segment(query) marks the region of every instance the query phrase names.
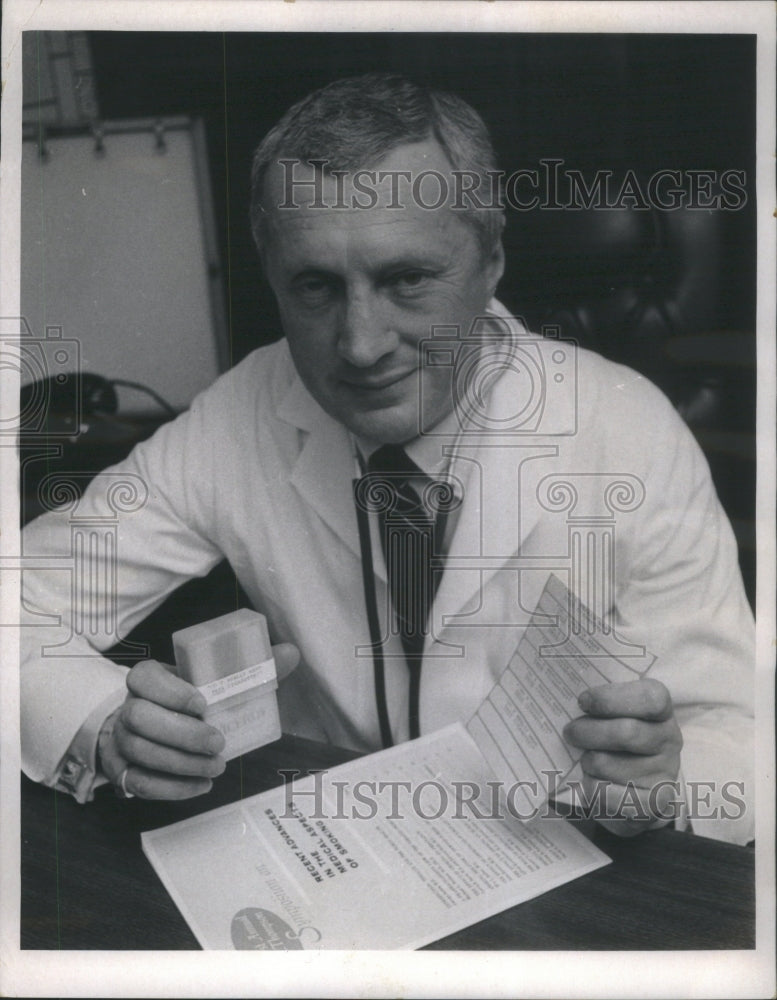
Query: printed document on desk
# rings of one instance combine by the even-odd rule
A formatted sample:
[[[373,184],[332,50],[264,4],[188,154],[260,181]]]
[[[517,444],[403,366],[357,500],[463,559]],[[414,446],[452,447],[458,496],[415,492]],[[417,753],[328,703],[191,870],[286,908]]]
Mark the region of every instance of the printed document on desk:
[[[463,725],[456,725],[159,830],[142,834],[143,850],[204,949],[416,949],[609,863],[609,859],[563,819],[550,815],[525,823],[501,809],[491,770]]]

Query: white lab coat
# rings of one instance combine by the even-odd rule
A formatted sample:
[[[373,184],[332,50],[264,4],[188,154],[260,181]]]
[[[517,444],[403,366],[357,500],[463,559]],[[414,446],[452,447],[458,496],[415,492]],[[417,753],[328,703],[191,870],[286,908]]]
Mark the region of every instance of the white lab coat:
[[[556,368],[545,342],[544,410],[538,419],[531,400],[518,400],[525,384],[508,373],[498,380],[476,418],[467,424],[451,469],[465,485],[464,501],[449,548],[450,563],[437,592],[422,674],[420,717],[422,733],[470,717],[508,663],[550,570],[610,615],[621,639],[657,655],[651,674],[669,687],[684,739],[682,766],[685,781],[715,783],[705,811],[726,803],[725,782],[744,782],[747,811],[737,820],[694,822],[694,830],[741,843],[753,836],[752,771],[753,628],[737,564],[736,542],[712,487],[706,462],[691,435],[664,397],[640,375],[581,350]],[[380,745],[352,483],[355,471],[352,439],[308,394],[296,374],[284,340],[250,355],[196,399],[191,408],[96,482],[75,507],[45,515],[26,528],[23,553],[33,567],[23,575],[27,621],[22,679],[24,768],[33,778],[53,783],[58,764],[84,719],[102,717],[123,698],[125,671],[97,655],[154,609],[182,580],[205,573],[226,555],[255,607],[267,615],[273,641],[290,640],[301,649],[302,663],[280,687],[283,729],[367,752]],[[71,636],[72,524],[114,525],[118,557],[115,597],[116,629],[110,628],[109,611],[97,611],[84,637]],[[407,739],[407,673],[396,636],[387,642],[387,700],[395,740]],[[615,541],[612,590],[595,595],[587,586],[589,562],[604,533]],[[116,514],[105,489],[123,476],[141,492],[134,511]],[[372,524],[378,604],[386,621],[387,591],[379,540]],[[574,535],[584,539],[577,575],[571,574]],[[65,656],[40,654],[42,645],[65,641]],[[523,345],[531,372],[539,340]],[[52,612],[63,615],[58,627],[33,616]],[[62,569],[44,568],[50,557],[62,559]]]

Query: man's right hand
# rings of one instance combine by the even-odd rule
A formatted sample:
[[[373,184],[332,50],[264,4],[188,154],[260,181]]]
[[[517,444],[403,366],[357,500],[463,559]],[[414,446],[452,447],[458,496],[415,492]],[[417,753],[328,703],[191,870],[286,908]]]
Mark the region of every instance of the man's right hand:
[[[127,794],[149,799],[186,799],[208,792],[212,786],[212,779],[223,773],[226,765],[221,753],[226,745],[222,733],[202,720],[207,703],[196,687],[177,676],[171,667],[149,659],[138,664],[127,674],[128,695],[119,709],[107,718],[100,731],[98,746],[101,769],[109,780]],[[299,651],[292,644],[283,643],[272,647],[279,681],[288,675],[299,662]]]
[[[205,793],[212,787],[212,779],[224,771],[226,764],[220,754],[226,744],[222,733],[202,720],[206,705],[204,697],[193,685],[176,676],[170,667],[149,659],[134,666],[127,676],[128,694],[123,704],[103,723],[98,742],[101,769],[108,779],[127,793],[147,799],[185,799]]]

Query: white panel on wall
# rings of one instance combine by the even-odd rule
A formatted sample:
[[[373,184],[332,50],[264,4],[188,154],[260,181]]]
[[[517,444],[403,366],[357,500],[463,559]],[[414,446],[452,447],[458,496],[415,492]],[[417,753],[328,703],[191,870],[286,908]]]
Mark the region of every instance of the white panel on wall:
[[[143,383],[181,410],[219,374],[224,351],[221,303],[213,287],[215,266],[210,198],[204,178],[202,149],[197,148],[197,128],[186,119],[155,128],[148,123],[108,122],[99,141],[91,134],[48,136],[43,157],[37,140],[23,142],[21,299],[22,313],[36,337],[45,337],[47,326],[61,327],[63,337],[81,342],[81,371]],[[158,405],[136,390],[120,388],[121,411],[139,413],[155,411]]]

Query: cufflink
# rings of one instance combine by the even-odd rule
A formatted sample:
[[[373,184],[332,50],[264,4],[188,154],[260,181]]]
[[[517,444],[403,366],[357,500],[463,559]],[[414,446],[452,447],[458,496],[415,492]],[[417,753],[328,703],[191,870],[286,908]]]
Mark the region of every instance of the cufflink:
[[[75,791],[83,774],[86,769],[86,765],[74,758],[68,757],[65,761],[60,774],[60,782],[66,786],[70,791]]]

